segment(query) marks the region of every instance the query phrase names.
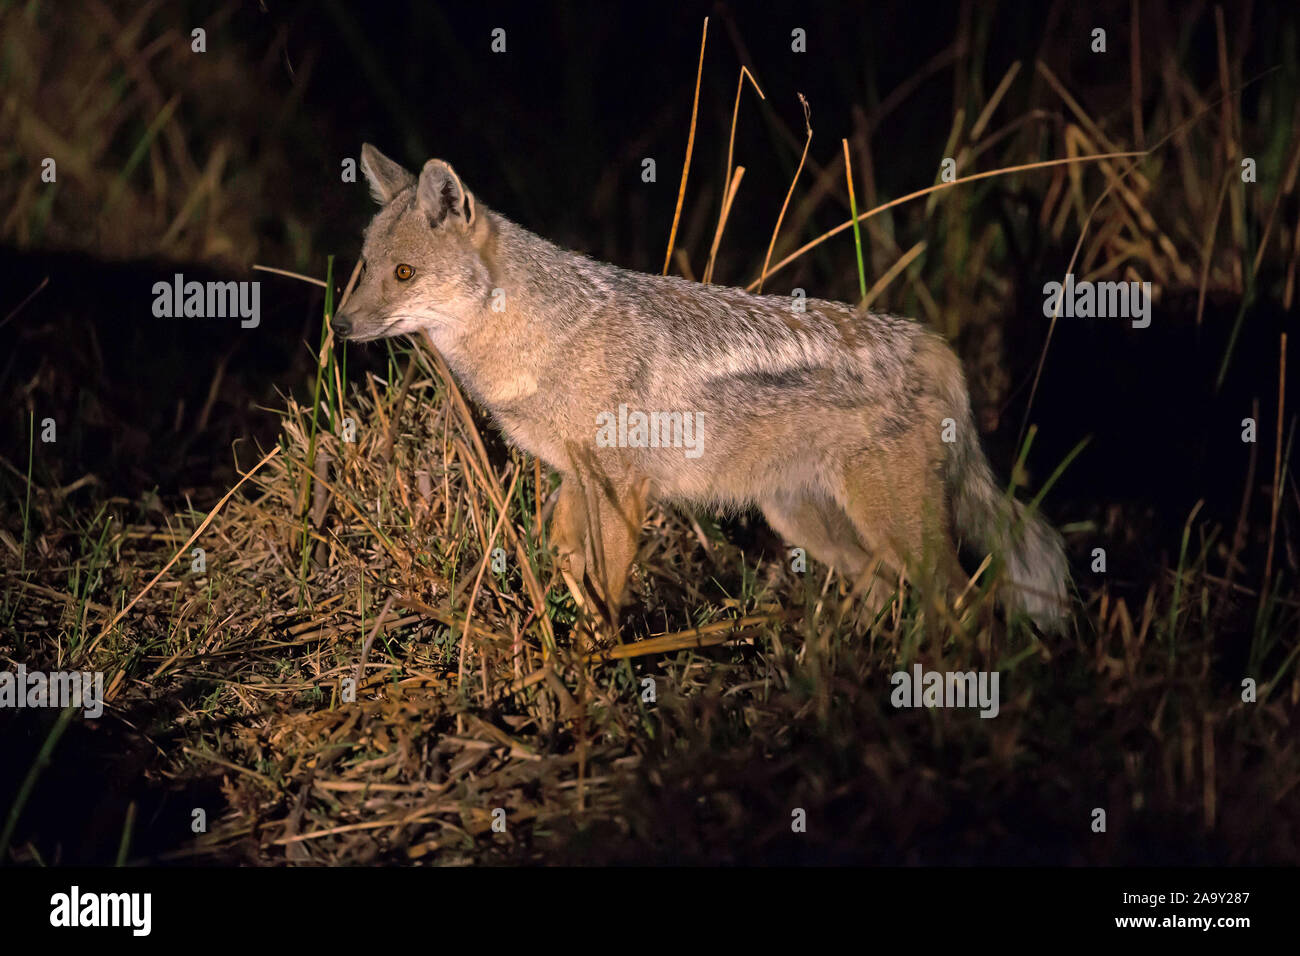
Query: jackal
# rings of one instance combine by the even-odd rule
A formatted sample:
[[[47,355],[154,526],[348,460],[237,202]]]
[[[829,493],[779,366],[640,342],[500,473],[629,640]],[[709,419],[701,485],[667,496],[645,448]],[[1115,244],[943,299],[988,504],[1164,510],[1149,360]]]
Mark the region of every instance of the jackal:
[[[479,204],[447,162],[430,159],[416,176],[365,143],[360,164],[380,209],[364,233],[362,274],[332,326],[337,336],[355,340],[424,333],[466,390],[489,411],[506,438],[562,474],[550,529],[563,566],[616,619],[649,500],[745,509],[756,505],[782,538],[838,570],[867,599],[892,590],[879,579],[938,582],[947,595],[964,583],[954,532],[970,547],[1001,560],[1004,602],[1047,629],[1060,629],[1067,613],[1067,565],[1060,536],[1035,513],[999,490],[979,443],[960,362],[942,338],[910,319],[857,311],[842,302],[768,295],[627,270],[559,248]]]

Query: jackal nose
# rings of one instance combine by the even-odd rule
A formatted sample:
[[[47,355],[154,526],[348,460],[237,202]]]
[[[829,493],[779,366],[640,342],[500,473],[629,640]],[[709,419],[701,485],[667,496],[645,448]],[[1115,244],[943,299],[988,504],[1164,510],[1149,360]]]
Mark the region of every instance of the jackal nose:
[[[349,335],[352,328],[352,321],[350,316],[345,313],[337,313],[331,318],[330,325],[336,337],[345,338]]]

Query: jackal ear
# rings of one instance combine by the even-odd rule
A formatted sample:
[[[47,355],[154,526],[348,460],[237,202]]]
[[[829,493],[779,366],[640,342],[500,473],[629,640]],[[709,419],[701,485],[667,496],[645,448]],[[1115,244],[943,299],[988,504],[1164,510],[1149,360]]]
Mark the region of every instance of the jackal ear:
[[[415,183],[415,177],[402,166],[387,157],[369,143],[364,143],[361,152],[361,165],[362,171],[369,185],[372,197],[381,205],[386,205],[398,193]]]
[[[450,165],[441,160],[431,159],[423,166],[417,188],[417,203],[428,219],[431,226],[436,227],[448,218],[465,228],[474,223],[475,205],[473,198]]]

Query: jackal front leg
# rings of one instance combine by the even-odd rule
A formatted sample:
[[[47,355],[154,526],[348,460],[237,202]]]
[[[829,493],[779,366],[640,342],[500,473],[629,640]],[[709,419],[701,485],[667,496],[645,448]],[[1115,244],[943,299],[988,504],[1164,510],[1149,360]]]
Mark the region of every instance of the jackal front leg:
[[[582,602],[584,589],[604,612],[608,623],[616,624],[629,572],[636,553],[647,504],[647,485],[645,481],[615,480],[605,476],[575,474],[564,476],[553,519],[552,536],[560,555],[560,568],[576,598]]]
[[[583,603],[581,587],[586,571],[588,560],[586,505],[582,484],[576,476],[565,476],[562,480],[552,519],[551,530],[551,541],[558,553],[558,568],[578,603]]]
[[[642,525],[646,514],[648,482],[634,479],[614,480],[604,476],[586,485],[588,508],[588,537],[591,547],[592,563],[588,573],[604,605],[609,623],[616,628],[629,574],[638,549]]]

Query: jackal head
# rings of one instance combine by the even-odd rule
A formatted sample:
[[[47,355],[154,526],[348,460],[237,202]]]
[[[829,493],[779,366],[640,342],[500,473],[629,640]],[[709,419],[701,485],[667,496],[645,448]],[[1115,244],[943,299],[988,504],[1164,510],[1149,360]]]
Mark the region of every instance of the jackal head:
[[[437,159],[428,160],[417,177],[369,144],[362,145],[361,166],[374,199],[382,206],[365,231],[362,253],[362,271],[344,309],[335,314],[330,324],[339,338],[366,340],[427,331],[437,345],[452,341],[467,315],[472,315],[490,292],[488,270],[479,252],[489,232],[485,216],[477,213],[474,199],[449,164]]]

